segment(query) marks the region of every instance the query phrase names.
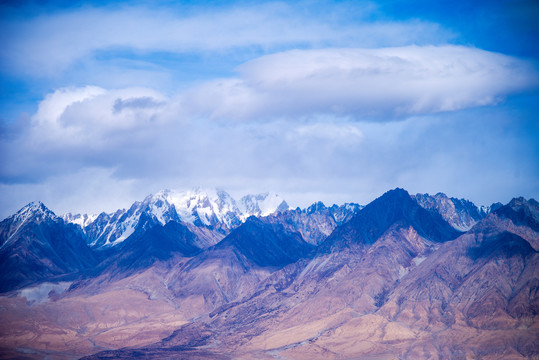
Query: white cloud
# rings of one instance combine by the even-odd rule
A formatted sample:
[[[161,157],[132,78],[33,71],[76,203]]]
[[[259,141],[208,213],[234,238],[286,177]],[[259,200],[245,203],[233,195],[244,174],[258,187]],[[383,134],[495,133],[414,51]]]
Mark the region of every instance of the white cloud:
[[[339,163],[363,146],[371,146],[357,120],[372,120],[385,121],[405,118],[411,115],[454,111],[476,106],[495,104],[500,97],[529,88],[537,83],[537,73],[523,60],[471,48],[451,46],[427,47],[412,46],[380,49],[338,49],[291,51],[262,57],[242,65],[238,70],[240,77],[212,81],[170,98],[154,90],[145,88],[107,89],[92,86],[60,89],[46,96],[28,125],[19,135],[2,139],[0,146],[5,160],[0,166],[3,182],[37,181],[69,171],[90,167],[113,169],[115,176],[122,178],[172,177],[182,175],[203,179],[215,173],[228,173],[233,169],[242,177],[254,173],[266,176],[287,176],[290,159],[296,158],[294,172],[316,176],[323,171],[324,163]],[[388,132],[380,140],[395,143],[405,138],[404,134]],[[212,159],[218,154],[234,160],[213,162],[210,167],[206,159]]]
[[[48,95],[39,105],[36,113],[26,124],[12,124],[18,130],[0,140],[0,149],[3,155],[0,171],[3,183],[20,182],[39,182],[46,178],[64,173],[76,172],[85,167],[104,167],[113,170],[117,164],[131,157],[135,158],[145,151],[144,147],[151,147],[158,136],[164,132],[169,120],[165,115],[167,98],[154,90],[141,88],[133,88],[108,90],[91,86],[81,88],[62,88]],[[125,163],[135,166],[137,159],[132,159]]]
[[[12,144],[2,164],[2,177],[6,179],[5,167],[12,168],[17,181],[4,181],[0,186],[0,217],[7,216],[32,200],[40,200],[56,212],[114,210],[165,188],[186,189],[198,185],[206,187],[220,186],[239,196],[249,192],[277,191],[293,206],[306,206],[319,199],[327,204],[354,201],[365,204],[389,189],[397,186],[404,187],[411,192],[445,192],[449,195],[463,197],[484,205],[494,201],[508,202],[514,195],[536,196],[539,171],[535,158],[536,138],[525,130],[533,120],[524,120],[513,113],[501,114],[492,109],[478,116],[476,111],[449,113],[411,118],[397,122],[355,122],[345,118],[320,117],[294,122],[284,120],[220,125],[206,120],[182,123],[162,120],[159,126],[146,126],[139,132],[102,133],[100,146],[77,146],[60,137],[44,146],[20,141]]]
[[[401,47],[374,49],[344,49],[296,50],[264,56],[242,65],[238,68],[240,77],[236,79],[221,79],[203,85],[185,94],[185,104],[194,113],[199,112],[214,118],[241,119],[267,118],[273,116],[302,116],[322,113],[354,116],[358,119],[382,119],[465,109],[471,107],[497,104],[506,95],[537,86],[539,78],[536,70],[528,63],[519,59],[478,49],[459,46],[408,46]]]
[[[68,11],[54,12],[27,19],[5,19],[0,22],[0,30],[9,35],[0,50],[0,57],[10,70],[35,76],[56,76],[60,72],[107,52],[126,51],[134,58],[142,53],[167,52],[178,54],[213,52],[219,56],[243,48],[249,49],[256,48],[265,51],[292,47],[355,46],[367,47],[403,45],[413,43],[440,43],[453,36],[435,24],[417,21],[399,22],[370,22],[358,17],[351,19],[346,14],[347,6],[325,6],[321,3],[312,11],[306,10],[305,4],[266,3],[253,6],[229,6],[221,8],[188,8],[180,6],[164,8],[143,6],[85,7]],[[355,5],[355,12],[360,13],[367,11],[364,5]],[[122,76],[111,72],[111,76]]]
[[[46,96],[46,97],[39,105],[37,113],[34,115],[33,120],[39,124],[53,124],[57,122],[62,114],[65,112],[67,107],[76,103],[79,103],[105,93],[105,90],[101,88],[93,86],[87,86],[83,88],[65,89],[60,89]]]
[[[120,208],[128,208],[136,200],[142,199],[151,189],[142,187],[135,180],[114,178],[112,169],[93,167],[83,167],[52,176],[45,180],[38,183],[0,184],[0,192],[2,196],[0,202],[0,218],[7,217],[28,203],[37,199],[43,202],[58,215],[68,212],[84,212],[92,214],[97,214],[103,211],[112,212]]]
[[[35,129],[41,135],[51,134],[52,131],[87,134],[91,133],[99,135],[106,131],[128,130],[138,126],[143,126],[152,120],[160,110],[166,99],[163,95],[153,90],[144,88],[132,88],[109,90],[94,86],[87,86],[82,88],[62,88],[46,96],[44,100],[40,102],[37,113],[32,117]]]
[[[297,127],[295,132],[298,137],[310,137],[322,139],[330,139],[334,141],[355,142],[360,141],[363,135],[357,127],[351,124],[337,124],[330,122],[317,122],[313,124],[304,125]]]

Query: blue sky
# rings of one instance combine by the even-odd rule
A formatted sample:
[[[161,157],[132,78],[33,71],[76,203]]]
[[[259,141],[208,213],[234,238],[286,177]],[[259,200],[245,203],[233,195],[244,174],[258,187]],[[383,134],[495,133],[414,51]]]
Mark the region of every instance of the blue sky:
[[[391,1],[309,1],[293,2],[211,1],[53,2],[41,1],[5,2],[0,7],[0,29],[4,36],[0,53],[0,154],[0,217],[7,216],[31,200],[42,200],[57,213],[111,211],[165,188],[184,189],[199,186],[221,187],[238,196],[250,192],[277,191],[293,205],[304,206],[318,200],[333,204],[348,201],[366,203],[396,185],[414,192],[444,193],[487,205],[495,201],[508,202],[513,196],[539,197],[539,51],[537,47],[539,6],[534,0],[432,2],[395,0]]]

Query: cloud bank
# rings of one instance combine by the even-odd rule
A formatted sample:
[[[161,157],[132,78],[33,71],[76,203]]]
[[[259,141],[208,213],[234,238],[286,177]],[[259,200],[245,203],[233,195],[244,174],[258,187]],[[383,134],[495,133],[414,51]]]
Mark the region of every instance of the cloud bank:
[[[246,119],[265,118],[269,116],[306,116],[319,113],[352,116],[357,119],[383,119],[464,109],[471,107],[497,104],[506,95],[532,88],[538,84],[538,74],[529,63],[516,58],[472,48],[457,46],[408,46],[376,49],[342,49],[296,50],[264,56],[246,63],[238,67],[240,78],[219,80],[201,86],[187,94],[183,105],[195,113],[199,112],[213,118]]]

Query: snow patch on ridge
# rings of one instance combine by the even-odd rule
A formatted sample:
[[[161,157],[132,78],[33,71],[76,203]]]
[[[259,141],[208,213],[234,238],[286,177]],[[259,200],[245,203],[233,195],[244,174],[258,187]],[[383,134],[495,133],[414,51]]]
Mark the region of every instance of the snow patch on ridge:
[[[95,221],[98,215],[94,214],[90,215],[86,214],[77,214],[67,213],[62,216],[62,217],[64,221],[68,223],[72,223],[78,225],[82,228],[86,227],[88,225],[94,221]]]
[[[134,233],[137,224],[139,219],[139,217],[131,217],[125,224],[123,230],[123,231],[120,236],[112,241],[110,239],[110,235],[107,240],[107,244],[109,243],[113,245],[115,245],[122,242],[128,238],[128,237]]]
[[[408,268],[403,268],[405,267],[401,266],[399,268],[399,280],[401,279],[408,274],[409,270]]]

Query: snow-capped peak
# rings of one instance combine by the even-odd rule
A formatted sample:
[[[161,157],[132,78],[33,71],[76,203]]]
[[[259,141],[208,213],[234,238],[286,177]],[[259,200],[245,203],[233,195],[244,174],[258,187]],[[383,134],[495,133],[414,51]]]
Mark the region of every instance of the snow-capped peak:
[[[65,222],[79,225],[83,229],[97,218],[98,215],[92,214],[93,215],[83,214],[77,214],[67,213],[62,216],[62,217]]]
[[[135,202],[128,211],[123,210],[112,214],[102,214],[96,217],[85,215],[77,215],[65,214],[64,220],[77,223],[83,227],[90,239],[90,246],[113,246],[122,242],[132,234],[140,224],[142,214],[146,215],[144,219],[164,225],[170,221],[180,221],[192,224],[196,226],[204,226],[219,229],[225,232],[238,226],[250,216],[266,216],[277,211],[283,211],[289,208],[286,202],[276,194],[245,195],[238,203],[230,194],[221,189],[197,187],[191,190],[185,191],[164,190],[152,195],[147,196],[142,202]]]
[[[237,225],[240,221],[239,214],[239,210],[234,199],[226,192],[220,189],[210,189],[196,188],[189,191],[178,192],[167,190],[156,194],[155,197],[160,199],[173,206],[179,217],[183,221],[197,225],[214,226],[218,224],[223,224],[230,228]]]
[[[250,216],[254,215],[257,216],[267,216],[277,211],[284,211],[289,208],[288,204],[277,194],[264,193],[264,194],[251,195],[247,195],[241,198],[239,205],[240,209],[242,213],[242,220],[244,220]]]
[[[0,247],[4,247],[15,234],[28,222],[41,223],[47,220],[57,221],[59,218],[40,201],[35,201],[26,205],[15,214],[8,218],[2,221],[2,227],[5,229],[0,229],[0,233],[2,233],[2,238],[6,239]]]
[[[57,218],[55,214],[45,206],[41,201],[35,201],[28,204],[20,210],[14,215],[10,218],[13,222],[22,223],[31,217],[36,217],[41,220],[46,218],[50,218],[55,219]]]
[[[170,192],[169,190],[165,190],[154,195],[149,195],[140,205],[141,210],[146,212],[150,215],[154,217],[158,222],[164,225],[171,220],[177,220],[177,215],[175,210],[169,200],[168,195]]]

